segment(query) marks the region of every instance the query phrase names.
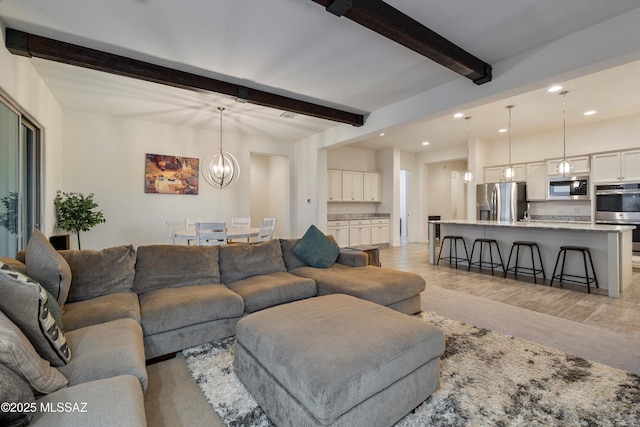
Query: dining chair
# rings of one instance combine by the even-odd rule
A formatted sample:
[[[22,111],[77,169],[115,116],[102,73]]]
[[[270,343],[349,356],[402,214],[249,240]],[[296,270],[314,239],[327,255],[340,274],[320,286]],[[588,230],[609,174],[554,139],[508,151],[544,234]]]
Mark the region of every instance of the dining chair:
[[[261,222],[257,238],[257,241],[264,241],[271,240],[274,234],[276,223],[276,218],[264,218]]]
[[[250,228],[251,220],[251,218],[247,217],[232,217],[231,222],[231,228]],[[233,243],[233,239],[228,239],[229,243]],[[247,238],[246,241],[249,242],[249,238]]]
[[[226,231],[226,222],[196,222],[196,244],[199,246],[215,246],[227,244]]]
[[[172,245],[175,245],[175,237],[172,228],[171,224],[167,219],[165,222],[169,236],[169,240]]]
[[[206,222],[206,218],[200,218],[202,217],[198,218],[185,218],[185,228],[186,230],[195,229],[196,225],[194,225],[198,222]]]

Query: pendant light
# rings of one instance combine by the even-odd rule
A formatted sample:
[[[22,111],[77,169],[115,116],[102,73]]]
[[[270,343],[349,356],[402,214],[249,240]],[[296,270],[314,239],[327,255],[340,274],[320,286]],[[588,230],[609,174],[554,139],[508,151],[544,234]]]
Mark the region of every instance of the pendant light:
[[[475,175],[473,171],[469,168],[469,121],[472,117],[468,116],[464,118],[467,122],[466,134],[467,136],[467,169],[462,175],[462,180],[464,184],[469,184],[475,179]]]
[[[509,163],[507,167],[503,171],[503,176],[506,181],[515,181],[517,174],[515,168],[513,168],[511,158],[511,120],[512,110],[515,105],[510,105],[506,107],[509,112],[509,123],[508,132],[509,154]]]
[[[556,171],[561,175],[565,177],[571,175],[574,170],[574,163],[567,159],[566,154],[566,95],[569,91],[564,91],[559,94],[563,96],[563,159],[556,167]]]
[[[218,107],[220,114],[220,143],[218,151],[207,154],[203,160],[204,167],[202,173],[205,180],[208,184],[216,188],[221,189],[227,188],[233,184],[238,180],[240,172],[239,164],[235,157],[229,153],[223,150],[223,146],[222,141],[223,137],[222,126],[223,112],[226,108]]]

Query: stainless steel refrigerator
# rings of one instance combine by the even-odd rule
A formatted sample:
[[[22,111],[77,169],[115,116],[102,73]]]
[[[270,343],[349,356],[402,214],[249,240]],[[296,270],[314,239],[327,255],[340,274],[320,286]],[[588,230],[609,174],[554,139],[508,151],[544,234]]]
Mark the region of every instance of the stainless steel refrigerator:
[[[477,219],[482,220],[509,221],[516,221],[523,218],[527,209],[526,194],[526,184],[523,182],[505,182],[501,183],[490,183],[477,185]]]

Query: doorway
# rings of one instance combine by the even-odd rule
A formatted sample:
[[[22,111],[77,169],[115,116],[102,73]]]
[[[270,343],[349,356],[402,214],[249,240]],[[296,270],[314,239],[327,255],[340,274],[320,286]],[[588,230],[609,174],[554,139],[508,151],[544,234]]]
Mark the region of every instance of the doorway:
[[[451,219],[455,220],[458,219],[466,219],[465,198],[465,185],[462,181],[460,172],[453,170],[451,173]]]
[[[263,218],[276,218],[276,228],[274,237],[289,238],[290,213],[290,190],[289,157],[283,156],[251,153],[250,160],[250,214],[252,227],[258,227]]]

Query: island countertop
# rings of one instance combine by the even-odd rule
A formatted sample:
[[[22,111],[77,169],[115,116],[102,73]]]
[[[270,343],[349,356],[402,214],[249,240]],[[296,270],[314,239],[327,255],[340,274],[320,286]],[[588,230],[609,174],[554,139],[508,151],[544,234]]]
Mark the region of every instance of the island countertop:
[[[628,225],[622,225],[600,224],[588,222],[563,222],[541,221],[532,220],[531,222],[523,221],[514,222],[504,221],[472,220],[439,220],[437,221],[428,221],[438,224],[465,225],[476,226],[505,227],[552,230],[582,231],[589,232],[615,232],[620,233],[633,230],[636,226]]]

